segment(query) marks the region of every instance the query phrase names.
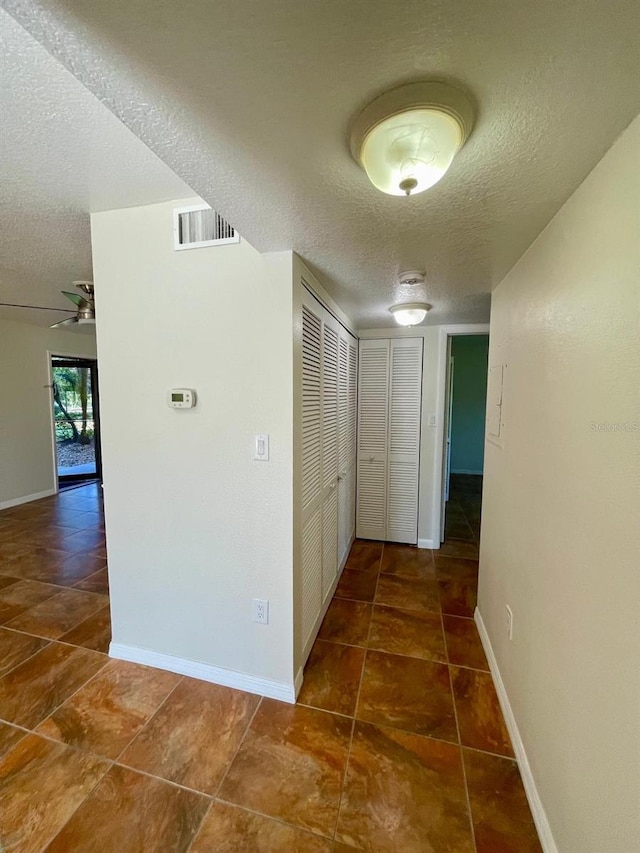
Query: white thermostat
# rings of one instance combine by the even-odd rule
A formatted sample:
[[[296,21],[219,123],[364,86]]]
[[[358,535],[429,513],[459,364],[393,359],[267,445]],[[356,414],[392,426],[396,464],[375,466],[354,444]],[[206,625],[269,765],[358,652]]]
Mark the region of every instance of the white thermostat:
[[[168,393],[167,400],[169,407],[178,409],[193,408],[196,403],[196,392],[192,389],[179,388],[175,389],[171,389]]]

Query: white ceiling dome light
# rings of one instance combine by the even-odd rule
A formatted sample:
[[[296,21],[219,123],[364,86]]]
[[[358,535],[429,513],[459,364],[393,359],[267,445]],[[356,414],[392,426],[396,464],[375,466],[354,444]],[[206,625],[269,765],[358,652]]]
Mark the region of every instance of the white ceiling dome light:
[[[351,134],[351,151],[354,158],[363,168],[374,186],[386,194],[401,196],[415,195],[428,189],[440,180],[449,168],[454,157],[469,136],[473,122],[473,107],[467,96],[459,89],[448,84],[436,82],[418,82],[396,88],[378,97],[362,110],[353,123]]]
[[[425,318],[427,313],[432,306],[426,303],[417,302],[411,303],[399,304],[391,307],[389,310],[393,315],[397,323],[402,326],[412,326],[420,324]]]

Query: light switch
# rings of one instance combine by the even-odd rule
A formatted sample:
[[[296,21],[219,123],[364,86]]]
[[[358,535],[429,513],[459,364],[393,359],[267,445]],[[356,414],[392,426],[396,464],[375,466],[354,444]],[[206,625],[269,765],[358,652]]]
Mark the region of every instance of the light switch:
[[[433,414],[429,414],[428,421],[428,426],[431,427],[435,427],[436,425],[436,415],[432,413]]]
[[[269,435],[255,435],[255,448],[254,459],[258,461],[269,461]]]

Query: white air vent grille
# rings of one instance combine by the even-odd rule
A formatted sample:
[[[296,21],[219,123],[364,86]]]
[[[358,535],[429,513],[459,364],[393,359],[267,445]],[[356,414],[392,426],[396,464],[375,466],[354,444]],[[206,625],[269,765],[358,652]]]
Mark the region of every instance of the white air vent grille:
[[[210,207],[205,205],[174,209],[174,246],[175,250],[190,249],[236,243],[240,242],[240,236],[237,232],[223,217]]]

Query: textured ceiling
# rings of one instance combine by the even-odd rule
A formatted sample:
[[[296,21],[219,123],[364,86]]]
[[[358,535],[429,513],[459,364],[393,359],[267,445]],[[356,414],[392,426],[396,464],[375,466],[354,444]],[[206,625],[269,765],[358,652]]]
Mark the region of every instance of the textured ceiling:
[[[71,280],[92,278],[89,212],[192,195],[192,191],[63,67],[8,15],[0,13],[0,301],[64,307],[70,317],[74,312],[72,304],[60,294],[61,288],[72,291]],[[45,325],[64,319],[65,313],[0,308],[0,317]]]
[[[397,300],[423,298],[433,304],[429,323],[487,320],[489,294],[640,108],[640,7],[636,0],[589,0],[559,1],[470,0],[245,0],[108,0],[3,0],[6,9],[202,197],[216,207],[261,251],[293,248],[303,256],[361,328],[389,324],[388,306]],[[372,97],[397,84],[421,78],[442,78],[466,87],[476,102],[479,115],[472,135],[445,178],[431,191],[409,199],[384,196],[373,188],[348,154],[349,119]],[[394,286],[399,269],[425,267],[428,283],[416,293]]]

